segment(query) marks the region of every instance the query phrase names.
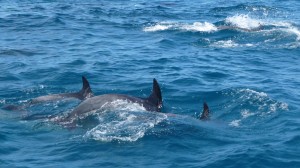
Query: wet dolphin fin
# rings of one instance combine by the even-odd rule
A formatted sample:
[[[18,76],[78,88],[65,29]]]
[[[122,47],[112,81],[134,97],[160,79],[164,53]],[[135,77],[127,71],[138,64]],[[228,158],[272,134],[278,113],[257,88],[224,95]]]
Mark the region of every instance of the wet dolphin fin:
[[[78,92],[78,95],[79,99],[83,100],[83,99],[92,97],[93,96],[93,92],[92,91],[89,83],[87,79],[83,76],[82,75],[82,79],[83,85],[81,91]]]
[[[204,102],[203,105],[203,111],[200,117],[200,120],[209,120],[210,116],[209,115],[210,111],[209,113],[209,108],[206,102]]]
[[[157,107],[157,111],[160,111],[162,107],[162,96],[160,87],[156,79],[154,77],[153,82],[153,87],[151,95],[146,99]]]

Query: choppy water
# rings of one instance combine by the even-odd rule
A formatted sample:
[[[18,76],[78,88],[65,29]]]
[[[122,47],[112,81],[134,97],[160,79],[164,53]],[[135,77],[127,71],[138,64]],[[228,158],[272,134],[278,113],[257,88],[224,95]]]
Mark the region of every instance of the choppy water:
[[[79,121],[76,128],[65,128],[46,119],[26,120],[31,115],[68,113],[78,105],[81,101],[62,101],[45,103],[30,107],[21,112],[0,110],[0,167],[300,167],[300,130],[299,126],[300,46],[300,2],[296,0],[287,1],[271,0],[267,2],[259,1],[226,1],[222,0],[205,2],[191,1],[136,1],[0,1],[0,106],[4,107],[9,104],[21,104],[35,97],[49,94],[78,91],[81,87],[81,76],[85,75],[89,80],[96,95],[107,93],[122,93],[146,98],[151,91],[152,79],[156,78],[161,85],[164,103],[163,113],[147,112],[141,106],[121,101],[114,102],[111,109],[102,110]],[[207,102],[212,112],[211,121],[205,122],[196,119],[202,109],[203,100]]]

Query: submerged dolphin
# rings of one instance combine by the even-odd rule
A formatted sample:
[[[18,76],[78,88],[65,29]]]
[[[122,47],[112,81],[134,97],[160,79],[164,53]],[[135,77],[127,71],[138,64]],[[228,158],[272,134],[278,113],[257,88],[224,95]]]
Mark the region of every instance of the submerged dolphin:
[[[71,122],[78,117],[83,116],[87,113],[90,112],[100,109],[108,103],[110,103],[117,100],[124,100],[130,103],[137,103],[142,106],[148,111],[154,111],[158,112],[161,110],[162,106],[162,96],[160,88],[158,83],[155,78],[154,80],[153,78],[153,89],[151,95],[147,98],[143,98],[135,97],[127,95],[119,94],[106,94],[92,97],[92,98],[87,99],[80,103],[78,107],[77,107],[70,113],[64,118],[60,121],[66,122],[64,121]]]
[[[83,100],[87,98],[89,98],[93,96],[93,93],[90,87],[88,80],[83,76],[82,77],[82,81],[83,85],[82,88],[79,92],[67,93],[53,94],[42,96],[35,98],[31,99],[29,102],[23,105],[8,105],[3,108],[3,109],[8,110],[19,110],[27,107],[31,105],[46,102],[51,101],[55,101],[65,99],[76,99]]]

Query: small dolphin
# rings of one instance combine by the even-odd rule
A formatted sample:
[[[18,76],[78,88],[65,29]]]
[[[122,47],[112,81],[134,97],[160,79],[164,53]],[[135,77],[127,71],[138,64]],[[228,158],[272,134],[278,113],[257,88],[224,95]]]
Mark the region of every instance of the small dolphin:
[[[3,108],[3,109],[8,110],[20,110],[25,108],[31,105],[46,102],[51,101],[55,101],[65,99],[76,99],[83,100],[87,98],[89,98],[93,96],[93,93],[90,87],[90,85],[87,79],[83,76],[82,77],[82,82],[83,84],[82,89],[78,92],[68,93],[54,94],[42,96],[32,99],[27,103],[23,105],[8,105]]]
[[[80,103],[78,107],[77,107],[70,113],[64,118],[60,121],[67,122],[71,122],[78,117],[83,116],[87,113],[90,112],[100,109],[108,103],[110,103],[117,100],[124,100],[129,102],[130,103],[137,103],[142,106],[148,111],[153,111],[160,112],[162,107],[162,96],[160,88],[158,83],[155,78],[154,80],[153,78],[153,87],[151,95],[147,98],[143,98],[135,97],[127,95],[119,94],[106,94],[92,97],[92,98],[87,99]]]

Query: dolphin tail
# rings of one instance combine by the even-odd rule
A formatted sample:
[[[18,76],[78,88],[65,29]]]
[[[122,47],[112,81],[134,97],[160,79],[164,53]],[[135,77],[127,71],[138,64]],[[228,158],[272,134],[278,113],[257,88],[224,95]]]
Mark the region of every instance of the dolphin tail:
[[[203,111],[200,117],[200,120],[209,120],[210,117],[209,112],[210,114],[209,108],[206,102],[204,102],[203,105]]]
[[[83,85],[81,91],[78,92],[79,96],[79,99],[83,100],[83,99],[92,97],[93,96],[93,92],[92,91],[89,83],[87,79],[83,76],[82,75],[82,79]]]
[[[148,101],[155,105],[157,107],[157,111],[160,111],[162,107],[162,96],[160,87],[156,79],[154,77],[153,82],[153,87],[151,95],[148,97]]]

